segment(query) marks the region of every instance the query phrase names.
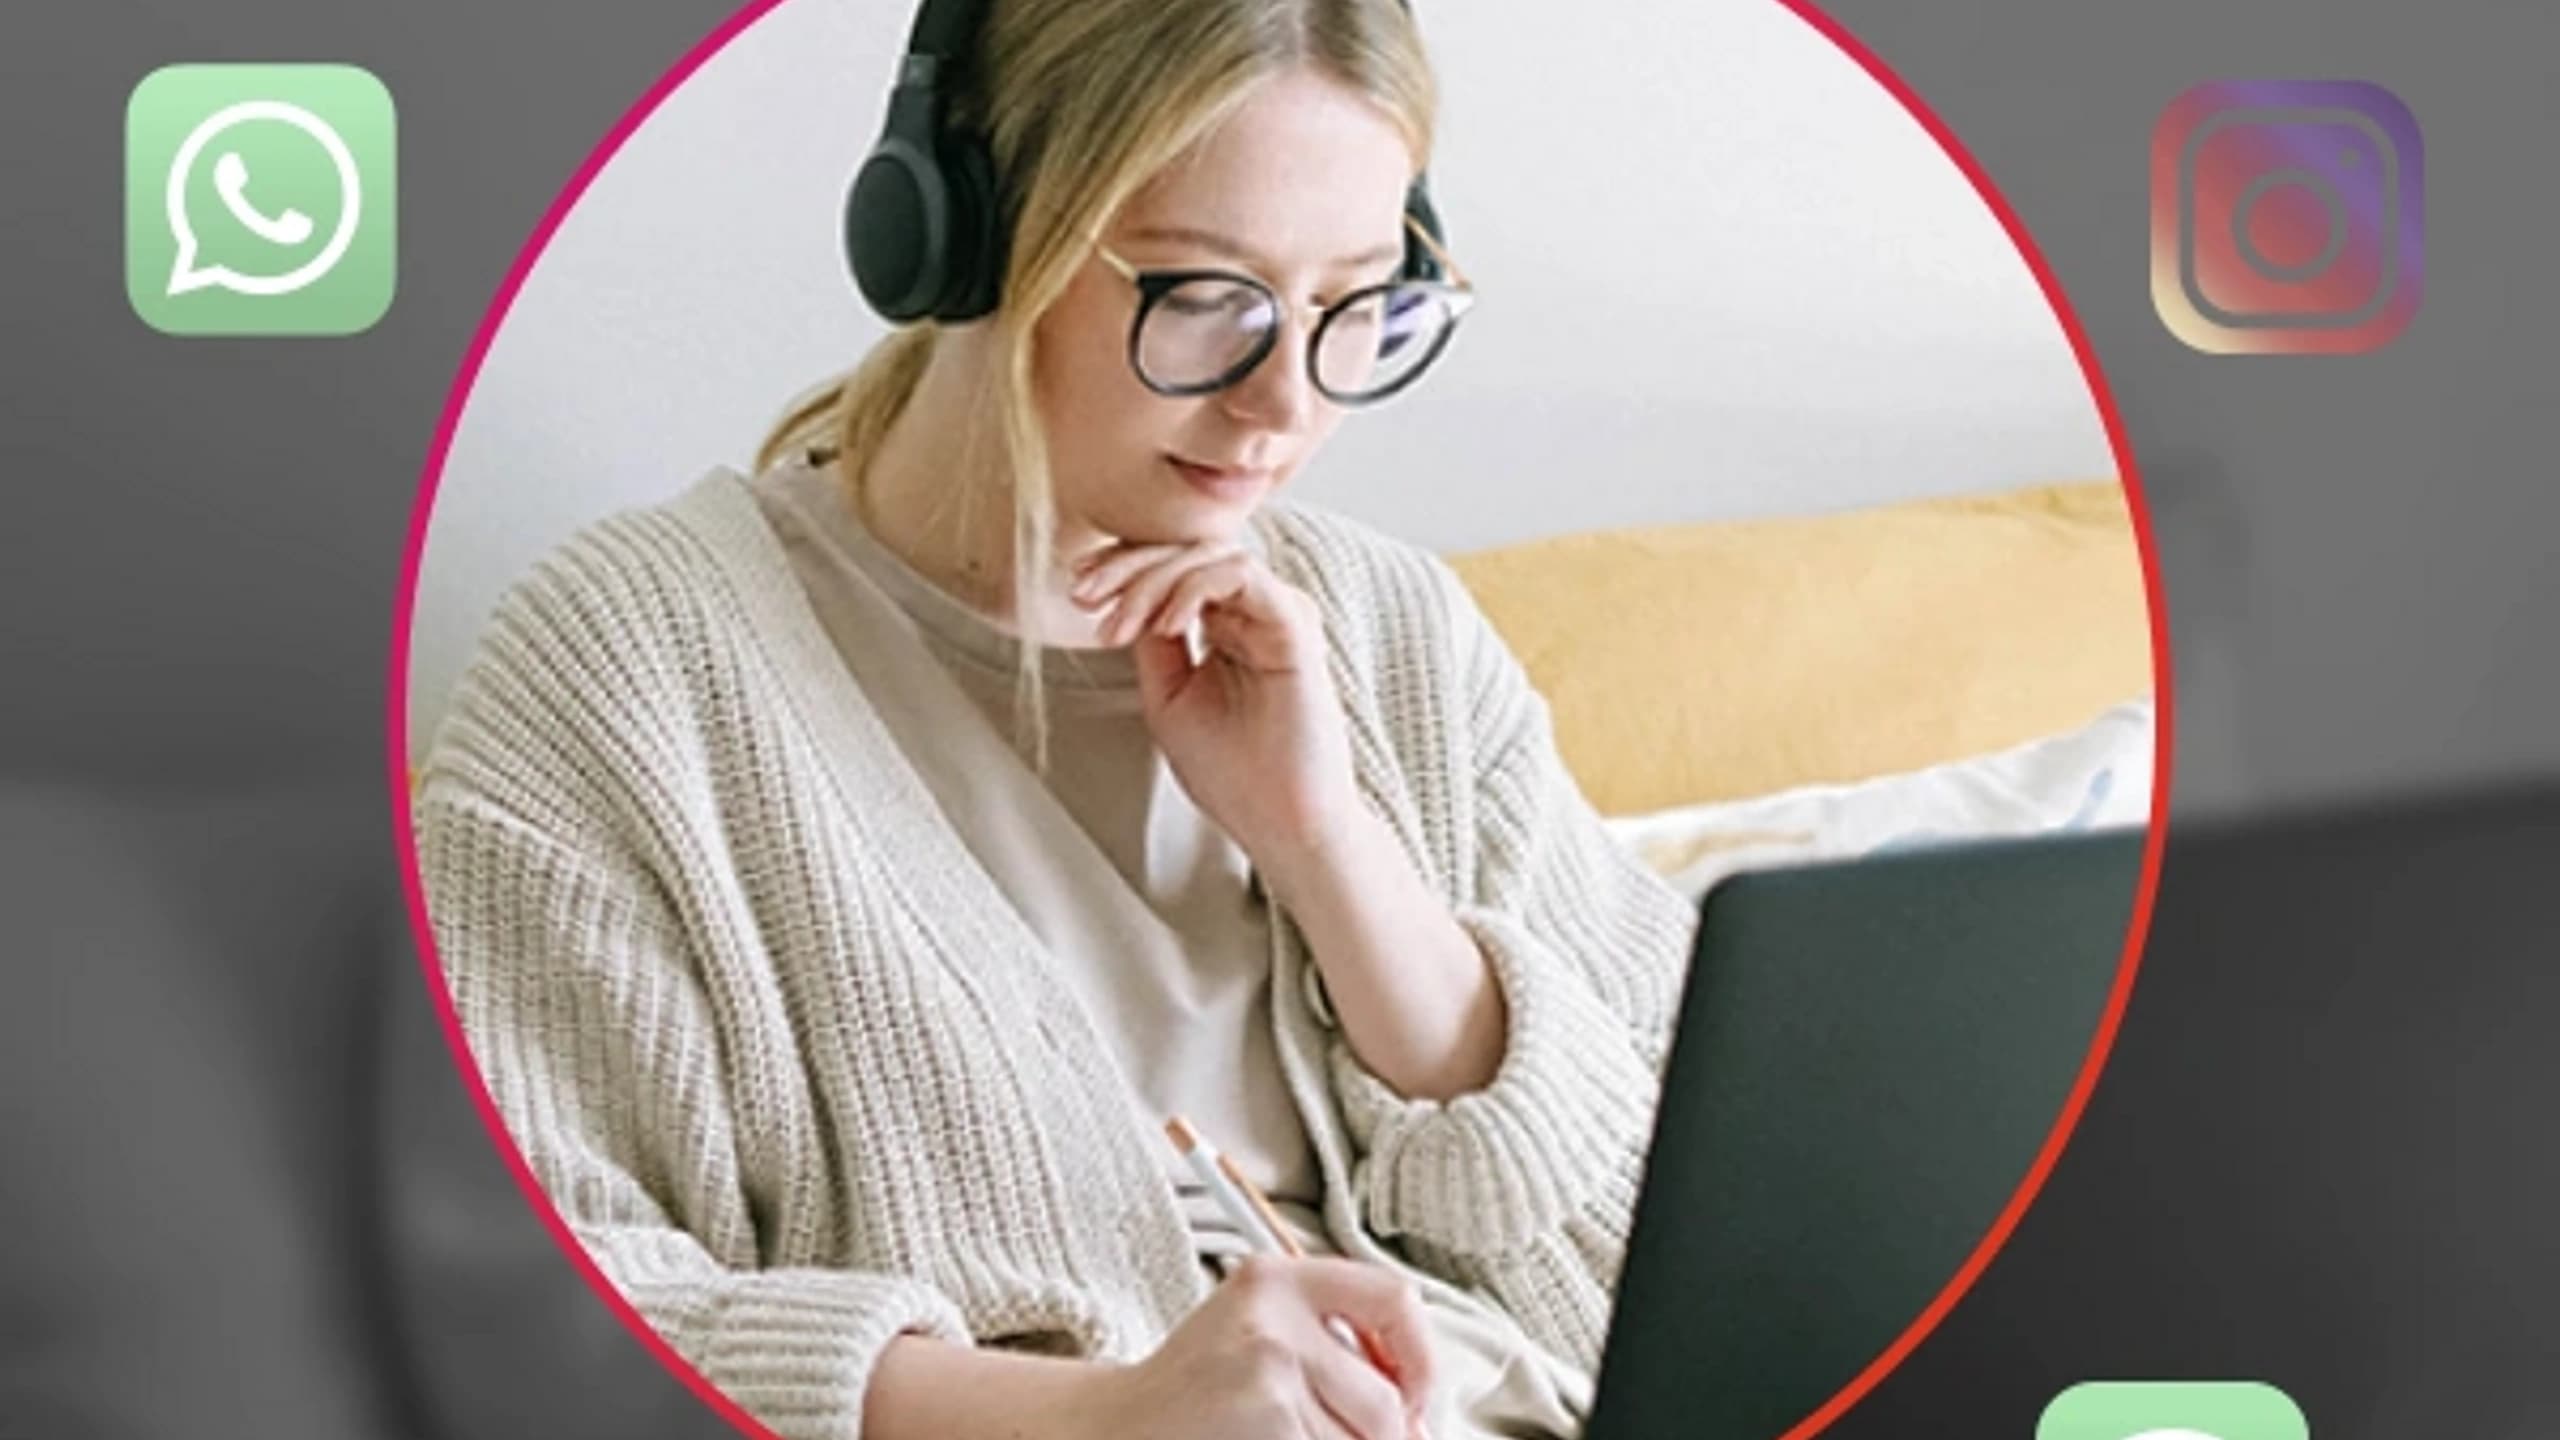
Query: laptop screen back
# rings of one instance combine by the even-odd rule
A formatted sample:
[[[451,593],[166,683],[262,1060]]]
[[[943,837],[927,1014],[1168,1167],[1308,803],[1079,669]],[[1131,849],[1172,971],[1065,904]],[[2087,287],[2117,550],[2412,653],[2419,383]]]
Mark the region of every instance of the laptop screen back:
[[[2140,874],[2142,833],[2119,831],[1911,850],[1841,865],[1735,876],[1708,893],[1587,1440],[1673,1435],[1704,1440],[1771,1440],[1818,1408],[1893,1342],[1955,1275],[2027,1175],[2081,1071],[2122,959]]]

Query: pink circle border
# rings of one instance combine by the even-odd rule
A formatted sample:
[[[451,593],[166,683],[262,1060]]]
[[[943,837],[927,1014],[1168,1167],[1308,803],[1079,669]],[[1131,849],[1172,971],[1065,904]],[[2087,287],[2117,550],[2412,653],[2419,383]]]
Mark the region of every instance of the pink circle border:
[[[723,1394],[663,1339],[602,1272],[543,1190],[504,1125],[468,1046],[435,951],[418,867],[409,778],[407,696],[416,585],[433,502],[458,425],[487,354],[523,286],[562,223],[611,159],[671,94],[738,36],[784,0],[751,0],[696,43],[618,119],[547,208],[485,311],[451,385],[426,460],[406,539],[392,635],[387,724],[392,808],[410,924],[445,1036],[485,1128],[541,1221],[593,1291],[660,1362],[718,1414],[750,1435],[775,1440],[774,1432]],[[2105,1010],[2073,1089],[2026,1178],[1955,1275],[1919,1317],[1828,1401],[1778,1439],[1810,1440],[1866,1395],[1940,1324],[2000,1249],[2044,1185],[2094,1091],[2129,1001],[2153,913],[2165,841],[2172,771],[2174,701],[2166,607],[2152,518],[2117,404],[2083,327],[2043,253],[1978,161],[1934,110],[1875,53],[1811,0],[1776,0],[1829,40],[1893,95],[1961,169],[2029,266],[2066,335],[2101,414],[2136,529],[2151,627],[2156,725],[2151,813],[2131,926]]]

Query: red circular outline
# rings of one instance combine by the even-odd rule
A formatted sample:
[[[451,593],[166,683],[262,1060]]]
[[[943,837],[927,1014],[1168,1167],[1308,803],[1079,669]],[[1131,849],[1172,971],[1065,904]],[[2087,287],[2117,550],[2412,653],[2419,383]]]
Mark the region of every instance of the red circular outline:
[[[2172,765],[2173,683],[2166,607],[2151,517],[2121,416],[2085,331],[2040,249],[1975,157],[1931,107],[1878,56],[1811,0],[1776,0],[1845,53],[1899,101],[1964,173],[2029,267],[2065,332],[2103,421],[2135,527],[2150,621],[2155,697],[2155,763],[2150,815],[2131,925],[2106,1008],[2073,1089],[2026,1178],[1956,1274],[1911,1325],[1826,1403],[1778,1439],[1811,1440],[1865,1396],[1939,1325],[1980,1276],[2041,1190],[2095,1088],[2128,1003],[2152,917],[2164,849]],[[680,84],[782,0],[752,0],[702,38],[619,118],[552,202],[519,252],[481,321],[451,385],[427,459],[406,542],[391,647],[388,738],[392,808],[411,927],[445,1038],[487,1131],[533,1209],[587,1283],[666,1369],[731,1424],[765,1440],[779,1437],[708,1381],[629,1303],[593,1260],[541,1186],[507,1130],[468,1045],[435,952],[417,860],[408,765],[407,688],[416,585],[429,517],[458,423],[491,345],[529,275],[559,227],[607,163]]]
[[[2028,1174],[1982,1240],[1940,1293],[1904,1331],[1832,1398],[1782,1435],[1779,1440],[1808,1440],[1828,1427],[1879,1383],[1942,1322],[2003,1246],[2047,1180],[2098,1082],[2128,1003],[2150,926],[2162,862],[2172,769],[2173,690],[2167,611],[2151,517],[2122,417],[2084,328],[2039,247],[1977,159],[1920,95],[1875,53],[1811,0],[1777,0],[1855,61],[1902,104],[1964,173],[2026,261],[2065,332],[2101,415],[2136,530],[2150,622],[2155,694],[2155,758],[2151,809],[2132,918],[2117,975],[2089,1053],[2059,1116]]]

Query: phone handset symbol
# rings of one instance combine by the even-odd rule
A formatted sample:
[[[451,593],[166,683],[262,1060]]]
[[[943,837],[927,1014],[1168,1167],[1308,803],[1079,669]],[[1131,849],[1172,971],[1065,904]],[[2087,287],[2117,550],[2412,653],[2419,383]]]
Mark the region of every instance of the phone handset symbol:
[[[176,246],[165,294],[172,296],[214,287],[245,296],[274,296],[296,292],[329,272],[346,254],[356,238],[362,203],[362,178],[346,140],[323,119],[297,104],[269,99],[237,101],[208,115],[191,130],[169,163],[165,191],[167,221]],[[201,241],[189,209],[190,179],[197,173],[196,162],[230,127],[253,121],[276,121],[299,130],[325,154],[338,182],[338,213],[334,228],[318,251],[283,274],[241,271],[219,264],[197,265]],[[317,234],[313,218],[294,208],[270,218],[248,199],[249,167],[239,152],[225,149],[214,157],[214,189],[224,208],[246,230],[277,246],[296,246]]]
[[[237,151],[227,151],[219,156],[214,167],[214,186],[219,197],[232,216],[246,228],[270,243],[289,246],[302,244],[311,236],[313,226],[312,218],[298,209],[289,208],[279,215],[269,218],[248,199],[245,190],[248,179],[247,164]]]

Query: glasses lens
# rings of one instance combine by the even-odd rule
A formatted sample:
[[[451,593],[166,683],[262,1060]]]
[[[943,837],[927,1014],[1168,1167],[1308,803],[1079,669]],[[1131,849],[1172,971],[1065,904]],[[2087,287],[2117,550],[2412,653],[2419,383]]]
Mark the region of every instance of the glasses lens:
[[[1316,375],[1322,387],[1340,399],[1357,400],[1385,396],[1411,382],[1439,354],[1457,317],[1448,293],[1433,285],[1397,284],[1364,293],[1330,316],[1316,340]]]
[[[1203,278],[1184,280],[1165,292],[1148,311],[1137,340],[1136,359],[1142,376],[1157,388],[1182,390],[1218,385],[1254,356],[1276,327],[1277,315],[1271,295],[1256,286],[1236,280]]]

